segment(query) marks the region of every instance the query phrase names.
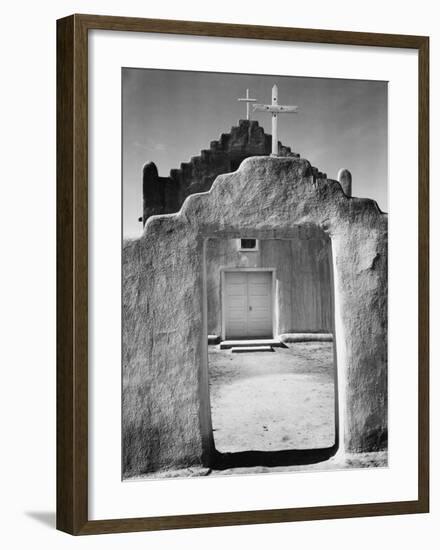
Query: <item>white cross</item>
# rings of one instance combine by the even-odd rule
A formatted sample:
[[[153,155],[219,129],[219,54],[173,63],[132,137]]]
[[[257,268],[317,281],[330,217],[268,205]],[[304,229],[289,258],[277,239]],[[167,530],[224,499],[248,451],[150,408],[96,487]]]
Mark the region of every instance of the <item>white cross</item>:
[[[238,101],[241,102],[246,102],[246,116],[247,120],[250,120],[250,104],[251,102],[255,102],[258,100],[254,99],[251,99],[249,96],[249,89],[246,89],[246,97],[244,98],[238,98]]]
[[[276,84],[272,87],[272,103],[268,105],[258,104],[253,105],[253,111],[262,111],[272,113],[272,151],[271,156],[278,156],[278,148],[277,125],[277,121],[278,115],[283,113],[292,114],[296,114],[298,111],[298,106],[278,105],[278,88]]]

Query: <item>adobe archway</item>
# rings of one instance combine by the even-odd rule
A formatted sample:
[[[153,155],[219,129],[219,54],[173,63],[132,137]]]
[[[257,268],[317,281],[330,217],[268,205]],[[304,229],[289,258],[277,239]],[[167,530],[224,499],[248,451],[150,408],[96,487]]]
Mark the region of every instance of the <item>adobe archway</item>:
[[[335,298],[335,323],[338,375],[340,452],[363,452],[380,450],[386,447],[387,429],[387,215],[381,212],[374,201],[347,197],[338,182],[326,179],[315,180],[310,163],[304,159],[288,158],[253,157],[244,161],[237,172],[219,176],[209,192],[189,196],[178,214],[151,217],[148,221],[142,238],[125,243],[123,261],[123,477],[160,470],[210,464],[213,452],[206,359],[207,355],[206,304],[204,298],[204,242],[211,237],[292,238],[299,226],[316,225],[330,236],[332,246]]]

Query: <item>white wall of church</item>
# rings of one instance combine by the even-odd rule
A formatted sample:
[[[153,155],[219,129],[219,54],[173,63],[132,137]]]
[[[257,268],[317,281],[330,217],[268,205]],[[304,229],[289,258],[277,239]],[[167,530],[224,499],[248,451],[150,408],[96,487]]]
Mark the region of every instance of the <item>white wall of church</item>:
[[[296,332],[331,332],[333,325],[333,311],[330,240],[323,235],[306,233],[295,239],[269,239],[259,241],[258,249],[254,251],[240,251],[240,239],[209,239],[206,248],[207,295],[208,305],[208,334],[222,335],[222,307],[221,268],[275,268],[276,286],[277,292],[274,298],[276,311],[276,324],[274,328],[275,335]]]

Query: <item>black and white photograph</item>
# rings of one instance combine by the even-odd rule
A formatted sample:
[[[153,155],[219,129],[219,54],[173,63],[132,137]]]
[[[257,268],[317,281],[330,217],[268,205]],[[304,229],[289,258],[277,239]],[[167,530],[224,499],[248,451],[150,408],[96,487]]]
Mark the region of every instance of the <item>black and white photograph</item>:
[[[165,2],[60,0],[52,3],[12,2],[4,4],[2,114],[3,146],[1,311],[2,315],[2,548],[65,550],[82,543],[85,549],[176,550],[268,550],[283,545],[313,550],[435,549],[440,532],[440,491],[435,469],[440,455],[440,411],[439,340],[440,216],[440,186],[430,183],[430,173],[438,174],[440,138],[436,102],[440,88],[440,29],[434,3],[422,0],[410,11],[395,3],[310,0],[304,5],[285,0],[265,5],[248,0]]]
[[[124,68],[122,72],[123,214],[122,479],[243,474],[387,466],[387,82]]]

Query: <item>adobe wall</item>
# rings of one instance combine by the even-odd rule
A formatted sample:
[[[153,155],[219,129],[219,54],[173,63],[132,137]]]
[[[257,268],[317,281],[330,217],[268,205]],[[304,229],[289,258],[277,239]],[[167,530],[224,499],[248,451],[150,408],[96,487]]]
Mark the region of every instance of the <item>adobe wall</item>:
[[[160,177],[156,165],[151,162],[145,165],[143,169],[143,224],[152,215],[178,212],[186,197],[191,194],[208,191],[218,175],[235,171],[244,159],[253,156],[271,155],[271,135],[265,134],[264,130],[256,121],[240,120],[238,126],[234,126],[229,133],[223,133],[219,139],[210,143],[210,147],[201,151],[200,155],[192,157],[190,161],[182,163],[179,169],[172,169],[168,177]],[[279,142],[279,156],[290,156],[299,157],[298,153],[293,153],[290,148],[283,145]],[[325,176],[313,167],[315,177]]]
[[[221,335],[221,280],[220,269],[226,267],[242,267],[275,268],[276,272],[278,321],[274,329],[276,335],[294,332],[333,332],[333,311],[330,242],[321,231],[301,228],[296,238],[288,240],[273,239],[259,241],[259,251],[243,252],[239,250],[237,240],[209,239],[206,244],[208,315],[208,334]]]
[[[204,248],[207,238],[296,238],[299,227],[318,227],[331,239],[335,293],[335,326],[338,380],[340,447],[343,452],[377,451],[387,446],[387,217],[372,200],[346,197],[337,181],[315,178],[309,161],[296,158],[253,157],[244,161],[237,172],[219,176],[209,192],[189,196],[178,214],[152,217],[148,220],[141,238],[125,243],[123,253],[123,476],[127,477],[157,470],[210,464],[213,456],[213,443],[209,399],[207,360],[207,325]]]

